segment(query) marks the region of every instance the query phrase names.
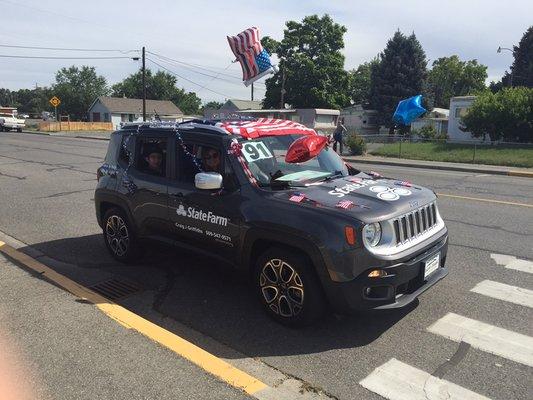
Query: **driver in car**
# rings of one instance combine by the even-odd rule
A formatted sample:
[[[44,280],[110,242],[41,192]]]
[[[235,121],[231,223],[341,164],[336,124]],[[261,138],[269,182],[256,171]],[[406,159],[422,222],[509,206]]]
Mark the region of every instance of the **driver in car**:
[[[203,151],[202,160],[205,172],[216,172],[220,173],[220,166],[221,162],[220,157],[220,153],[216,149],[212,148],[204,148]]]

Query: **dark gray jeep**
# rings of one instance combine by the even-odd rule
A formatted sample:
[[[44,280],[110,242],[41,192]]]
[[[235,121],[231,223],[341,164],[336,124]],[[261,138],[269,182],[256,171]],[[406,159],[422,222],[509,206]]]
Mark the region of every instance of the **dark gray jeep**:
[[[445,264],[448,240],[447,229],[439,213],[434,192],[411,183],[361,172],[346,164],[330,147],[324,138],[299,124],[275,120],[247,121],[194,121],[175,125],[155,124],[131,124],[112,134],[105,162],[98,170],[98,183],[95,194],[96,215],[103,232],[106,245],[113,257],[124,262],[136,261],[144,239],[154,239],[202,253],[250,274],[258,296],[268,314],[284,324],[297,326],[311,323],[323,315],[329,307],[338,312],[403,307],[448,274]]]

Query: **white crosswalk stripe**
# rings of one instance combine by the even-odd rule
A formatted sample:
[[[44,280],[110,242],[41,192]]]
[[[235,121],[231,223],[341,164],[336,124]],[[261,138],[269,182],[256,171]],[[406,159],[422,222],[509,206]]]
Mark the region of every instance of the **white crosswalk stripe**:
[[[428,328],[429,331],[435,334],[440,335],[457,342],[464,342],[468,343],[473,347],[529,366],[533,366],[533,338],[511,331],[452,313],[449,313]]]
[[[533,273],[533,262],[527,260],[519,259],[513,256],[506,255],[500,254],[491,254],[491,258],[499,265],[503,265],[505,268],[519,271],[529,273]]]
[[[425,400],[429,399],[436,400],[490,400],[486,397],[478,394],[453,383],[447,381],[433,376],[426,372],[411,366],[393,358],[386,363],[376,369],[369,375],[360,382],[363,387],[387,399],[394,400]]]
[[[501,300],[533,308],[533,291],[527,289],[501,283],[488,280],[484,280],[476,285],[471,291],[480,294]]]

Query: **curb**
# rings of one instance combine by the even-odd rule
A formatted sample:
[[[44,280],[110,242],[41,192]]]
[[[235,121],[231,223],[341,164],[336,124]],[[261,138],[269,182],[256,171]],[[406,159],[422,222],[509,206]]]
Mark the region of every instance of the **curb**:
[[[523,171],[510,171],[486,169],[471,167],[466,167],[450,165],[443,166],[439,165],[411,164],[407,164],[393,161],[381,160],[374,160],[354,159],[346,157],[342,158],[348,162],[365,164],[382,165],[403,167],[425,169],[445,170],[463,172],[470,172],[488,174],[510,176],[515,176],[533,178],[533,172]]]
[[[98,140],[107,141],[111,140],[109,138],[101,137],[90,136],[70,135],[56,134],[44,132],[36,131],[27,131],[23,130],[22,133],[38,135],[50,136],[57,137],[74,138],[83,139]]]

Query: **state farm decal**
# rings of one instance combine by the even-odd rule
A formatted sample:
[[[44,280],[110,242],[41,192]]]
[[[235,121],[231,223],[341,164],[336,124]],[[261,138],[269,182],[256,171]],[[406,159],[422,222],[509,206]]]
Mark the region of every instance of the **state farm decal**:
[[[367,186],[378,184],[380,181],[369,179],[360,179],[356,178],[358,179],[354,179],[354,183],[350,183],[343,186],[335,188],[335,189],[328,192],[331,195],[341,198],[350,193]]]
[[[373,186],[368,189],[376,194],[377,192],[377,197],[383,200],[389,201],[393,201],[398,200],[402,196],[408,196],[412,193],[409,189],[403,188],[393,188],[386,186]]]
[[[176,213],[181,216],[191,218],[196,220],[203,221],[222,226],[227,226],[228,222],[228,218],[217,215],[211,212],[212,211],[205,212],[202,210],[198,210],[193,207],[189,207],[186,209],[181,203],[176,210]]]

